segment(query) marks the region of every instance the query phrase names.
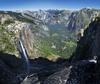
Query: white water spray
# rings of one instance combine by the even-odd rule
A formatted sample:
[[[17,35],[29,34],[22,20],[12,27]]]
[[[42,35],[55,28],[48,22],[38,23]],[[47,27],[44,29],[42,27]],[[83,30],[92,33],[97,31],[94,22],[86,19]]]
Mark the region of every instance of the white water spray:
[[[29,68],[30,70],[29,66],[30,66],[27,53],[22,41],[20,40],[19,39],[19,43],[21,51],[21,55],[22,59],[26,62],[27,74],[29,74]]]
[[[96,64],[97,62],[97,60],[96,60],[92,59],[94,60],[89,60],[89,62],[94,63]]]
[[[89,60],[89,62],[92,62],[96,64],[97,62],[97,56],[94,56],[93,59]]]

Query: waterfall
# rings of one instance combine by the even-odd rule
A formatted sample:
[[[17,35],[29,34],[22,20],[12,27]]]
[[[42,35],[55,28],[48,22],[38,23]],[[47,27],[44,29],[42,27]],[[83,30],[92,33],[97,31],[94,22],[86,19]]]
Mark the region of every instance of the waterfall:
[[[27,52],[25,48],[21,39],[19,41],[19,45],[21,57],[22,59],[25,63],[26,68],[27,70],[27,74],[29,74],[30,70],[30,66],[28,56]]]

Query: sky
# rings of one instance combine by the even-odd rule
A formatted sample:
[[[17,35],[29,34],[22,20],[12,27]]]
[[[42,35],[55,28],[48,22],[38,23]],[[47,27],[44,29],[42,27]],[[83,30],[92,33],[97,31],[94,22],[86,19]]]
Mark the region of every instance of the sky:
[[[93,8],[99,8],[100,10],[100,0],[0,0],[0,10],[34,10],[45,9],[43,10],[50,9],[66,9],[75,10],[88,7]]]

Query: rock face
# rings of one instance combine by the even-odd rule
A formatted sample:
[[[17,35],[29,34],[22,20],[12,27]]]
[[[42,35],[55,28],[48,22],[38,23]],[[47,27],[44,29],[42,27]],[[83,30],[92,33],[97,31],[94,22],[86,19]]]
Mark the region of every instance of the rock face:
[[[15,72],[14,74],[14,70],[16,67],[20,67],[18,66],[22,63],[17,60],[19,59],[16,59],[16,57],[12,55],[0,53],[0,83],[3,84],[19,84],[19,82],[18,77],[17,79]],[[17,70],[16,69],[16,71],[17,71]]]
[[[59,57],[69,58],[72,53],[75,50],[76,46],[76,42],[77,38],[79,40],[81,35],[82,36],[85,29],[94,18],[99,15],[100,11],[99,9],[94,9],[84,8],[78,11],[62,10],[48,10],[30,11],[15,12],[11,11],[0,11],[0,47],[0,51],[3,51],[7,53],[12,54],[19,56],[19,54],[17,50],[17,43],[16,43],[20,35],[20,31],[23,39],[23,42],[27,51],[29,56],[34,59],[34,58],[39,57],[46,57],[50,59],[56,59]],[[66,57],[65,55],[66,53]]]
[[[84,35],[79,41],[77,46],[76,51],[73,55],[71,59],[71,62],[70,67],[68,67],[64,69],[63,69],[59,72],[57,72],[50,76],[45,80],[44,84],[98,84],[100,83],[99,79],[100,79],[99,75],[100,71],[99,64],[100,66],[100,62],[99,59],[100,61],[99,52],[100,49],[99,45],[100,41],[99,43],[100,39],[99,38],[100,31],[99,33],[100,27],[100,18],[98,17],[97,16],[96,20],[91,23],[90,24],[89,26],[84,33]],[[97,57],[96,61],[98,62],[96,63],[97,62],[93,62],[93,60],[95,56]],[[89,60],[92,59],[91,61]]]
[[[76,65],[71,65],[71,66],[61,70],[62,71],[57,72],[50,76],[45,80],[44,84],[95,84],[96,82],[95,73],[94,75],[95,71],[95,68],[96,70],[95,65],[94,63],[84,62],[81,61],[75,64]],[[94,81],[89,81],[92,80]]]
[[[96,20],[89,24],[89,27],[85,30],[84,34],[84,38],[83,36],[78,43],[76,50],[77,51],[73,54],[72,61],[75,61],[82,60],[95,58],[93,57],[96,56],[98,57],[99,60],[100,58],[99,54],[100,55],[99,51],[100,45],[99,46],[100,39],[99,41],[100,37],[99,39],[100,32],[99,34],[100,28],[100,22],[99,18],[100,17],[96,18]]]
[[[11,72],[8,66],[0,60],[0,83],[3,84],[18,84],[18,80],[16,79],[15,74]]]
[[[66,60],[62,60],[55,62],[50,61],[44,58],[39,58],[32,60],[30,58],[29,62],[30,60],[30,73],[28,74],[26,74],[26,67],[23,65],[25,65],[23,61],[23,60],[18,58],[13,55],[2,53],[0,51],[0,84],[42,84],[45,79],[49,76],[57,71],[63,69],[61,68],[66,66],[64,66],[65,64],[63,63],[67,61]]]
[[[100,10],[98,9],[94,9],[84,8],[78,11],[63,10],[46,10],[32,11],[26,11],[22,12],[22,15],[26,18],[31,19],[35,20],[33,19],[39,20],[45,22],[45,23],[50,25],[61,24],[65,26],[66,28],[67,29],[76,32],[74,31],[78,31],[82,28],[86,28],[91,21],[100,13]]]
[[[88,28],[85,31],[83,35],[78,42],[78,44],[75,52],[74,52],[72,57],[68,60],[63,59],[59,59],[58,61],[53,62],[48,60],[44,58],[37,58],[33,60],[32,59],[28,60],[30,61],[30,73],[26,75],[25,68],[23,65],[23,61],[19,58],[18,58],[13,55],[8,54],[0,53],[0,84],[100,84],[100,51],[99,53],[100,47],[100,19],[98,16],[94,21],[90,23]],[[26,36],[26,33],[25,34]]]
[[[67,61],[69,60],[63,60],[61,59],[56,62],[53,62],[43,58],[39,58],[32,60],[30,60],[31,67],[30,70],[30,74],[25,74],[24,69],[25,69],[23,65],[23,61],[21,59],[17,58],[14,56],[8,54],[0,53],[0,84],[98,84],[100,83],[99,80],[99,76],[97,72],[98,72],[99,65],[95,64],[94,62],[90,62],[87,60],[79,61],[73,64],[71,64]]]

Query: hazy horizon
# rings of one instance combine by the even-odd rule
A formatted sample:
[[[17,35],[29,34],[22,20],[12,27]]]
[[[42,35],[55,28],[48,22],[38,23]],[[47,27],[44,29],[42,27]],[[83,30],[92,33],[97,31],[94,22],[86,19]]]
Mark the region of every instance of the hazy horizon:
[[[29,0],[31,1],[25,0],[0,0],[0,10],[5,10],[5,11],[9,10],[7,11],[12,10],[12,11],[19,10],[38,10],[42,9],[43,10],[55,9],[64,10],[62,9],[69,10],[79,10],[83,8],[93,8],[100,9],[100,4],[99,6],[100,0],[76,0],[78,1],[72,0]]]
[[[85,8],[86,8],[89,9],[95,9],[100,10],[100,8],[96,8],[84,7],[84,8],[76,9],[35,9],[37,10],[31,9],[32,10],[28,9],[22,9],[24,10],[19,9],[11,10],[13,9],[8,10],[0,9],[0,11],[6,11],[4,12],[9,11],[17,12],[30,11],[38,11],[42,10],[42,11],[55,10],[60,10],[73,11],[71,12],[75,11],[79,11]]]

